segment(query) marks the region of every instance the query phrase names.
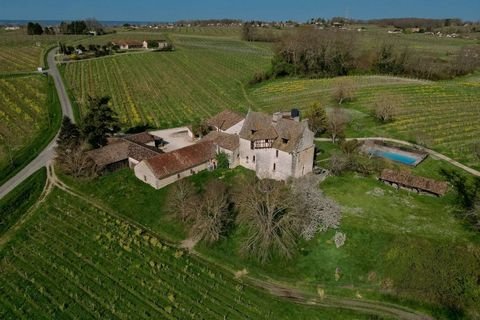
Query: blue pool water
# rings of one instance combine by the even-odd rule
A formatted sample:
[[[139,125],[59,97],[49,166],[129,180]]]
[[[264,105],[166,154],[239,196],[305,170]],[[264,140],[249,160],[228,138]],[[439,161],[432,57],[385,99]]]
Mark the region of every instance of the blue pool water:
[[[404,164],[413,166],[418,160],[417,158],[408,156],[409,155],[400,154],[393,152],[384,151],[378,150],[374,150],[373,149],[372,154],[376,156],[386,158],[391,160],[397,162]]]

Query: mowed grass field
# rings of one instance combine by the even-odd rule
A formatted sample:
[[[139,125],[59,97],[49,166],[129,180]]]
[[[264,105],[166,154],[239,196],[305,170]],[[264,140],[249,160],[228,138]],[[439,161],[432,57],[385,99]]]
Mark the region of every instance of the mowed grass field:
[[[95,208],[91,204],[57,189],[55,189],[18,234],[0,250],[0,256],[0,318],[5,319],[56,319],[73,318],[92,319],[105,318],[132,319],[350,319],[363,319],[368,317],[347,312],[314,308],[292,304],[275,299],[234,279],[232,274],[226,272],[165,243],[154,234],[111,214]]]
[[[61,113],[57,95],[52,79],[41,75],[20,76],[0,77],[0,183],[4,182],[4,180],[25,163],[32,159],[54,136],[61,120]]]
[[[134,53],[94,60],[66,64],[64,68],[64,77],[83,113],[88,95],[108,95],[112,97],[112,105],[119,115],[123,126],[132,126],[140,124],[149,124],[156,127],[169,127],[191,122],[195,120],[208,117],[224,109],[229,108],[245,112],[250,105],[245,92],[245,84],[255,72],[264,69],[268,66],[272,53],[263,46],[256,46],[227,37],[183,36],[173,37],[177,51],[170,52]]]

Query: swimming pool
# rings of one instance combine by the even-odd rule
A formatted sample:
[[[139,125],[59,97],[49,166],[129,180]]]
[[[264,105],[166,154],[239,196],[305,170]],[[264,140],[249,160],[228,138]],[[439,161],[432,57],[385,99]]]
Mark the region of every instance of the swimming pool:
[[[417,157],[407,155],[407,154],[398,153],[380,150],[371,150],[371,152],[370,153],[376,156],[388,159],[397,162],[407,165],[413,166],[416,165],[419,160]]]

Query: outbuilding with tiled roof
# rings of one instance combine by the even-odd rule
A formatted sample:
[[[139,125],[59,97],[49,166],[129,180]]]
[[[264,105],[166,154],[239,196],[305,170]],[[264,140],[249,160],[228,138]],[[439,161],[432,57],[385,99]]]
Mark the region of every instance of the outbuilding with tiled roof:
[[[398,188],[403,188],[415,191],[415,192],[428,194],[438,196],[444,196],[448,190],[448,186],[447,182],[443,181],[439,181],[423,177],[413,175],[409,172],[405,171],[397,171],[389,169],[384,169],[381,174],[379,180]]]
[[[156,156],[142,161],[134,168],[135,174],[139,179],[157,189],[162,188],[174,182],[203,170],[215,167],[216,148],[213,142],[209,141],[201,141],[199,143]]]

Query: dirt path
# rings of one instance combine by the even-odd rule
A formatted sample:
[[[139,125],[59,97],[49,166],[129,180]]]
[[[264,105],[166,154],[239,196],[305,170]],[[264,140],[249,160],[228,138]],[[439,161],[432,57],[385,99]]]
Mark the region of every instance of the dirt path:
[[[190,253],[198,258],[211,264],[223,271],[231,274],[237,279],[246,285],[265,291],[274,296],[281,299],[286,299],[294,303],[325,308],[338,308],[386,317],[393,317],[397,319],[414,320],[427,320],[434,319],[429,316],[408,308],[399,305],[370,300],[360,299],[353,299],[334,296],[326,295],[322,299],[319,295],[299,289],[287,284],[264,280],[248,275],[248,271],[244,270],[240,272],[231,268],[197,252],[193,249],[196,242],[192,239],[185,240],[180,245],[170,240],[148,228],[134,221],[116,213],[111,209],[84,195],[70,187],[60,180],[55,174],[54,167],[50,164],[48,170],[49,186],[56,187],[115,217],[146,231],[153,236],[159,238],[165,243],[176,248],[189,250]]]
[[[417,149],[428,153],[433,156],[445,161],[475,176],[480,177],[480,172],[463,164],[440,153],[435,151],[416,144],[401,140],[391,138],[379,137],[364,137],[362,138],[346,138],[347,141],[355,140],[362,141],[378,141],[391,142],[407,146],[413,147]],[[331,142],[331,139],[327,138],[315,138],[315,141],[324,142]]]

